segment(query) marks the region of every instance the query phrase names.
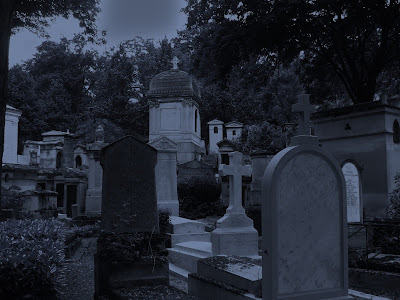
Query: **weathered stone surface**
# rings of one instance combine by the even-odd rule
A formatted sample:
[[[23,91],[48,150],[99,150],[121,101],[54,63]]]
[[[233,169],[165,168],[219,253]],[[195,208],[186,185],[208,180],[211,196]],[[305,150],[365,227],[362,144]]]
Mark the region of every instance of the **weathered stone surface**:
[[[177,190],[177,144],[171,140],[165,137],[161,137],[148,144],[157,150],[157,164],[155,170],[158,209],[166,209],[174,216],[179,216],[179,204]]]
[[[121,233],[146,232],[158,231],[158,220],[156,190],[155,175],[155,166],[157,162],[157,151],[153,148],[137,139],[131,136],[126,137],[117,141],[102,149],[101,154],[101,164],[103,168],[102,207],[102,221],[101,225],[103,230]]]
[[[311,108],[307,106],[304,97],[300,97],[303,105],[294,107],[304,109],[306,117],[299,120],[302,134],[298,140],[300,145],[284,149],[275,156],[268,165],[263,178],[263,203],[262,207],[263,231],[263,299],[324,299],[338,297],[334,299],[347,299],[348,287],[346,202],[346,186],[342,171],[337,161],[316,143],[317,138],[306,134],[308,129],[307,122]]]

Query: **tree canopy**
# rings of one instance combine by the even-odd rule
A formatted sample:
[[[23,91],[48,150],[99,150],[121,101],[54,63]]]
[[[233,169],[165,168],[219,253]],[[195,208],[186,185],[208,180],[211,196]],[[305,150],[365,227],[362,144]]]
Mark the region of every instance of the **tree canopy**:
[[[192,30],[196,29],[199,33],[196,37],[197,52],[194,59],[194,64],[203,69],[204,59],[215,61],[213,73],[223,77],[227,75],[236,63],[253,55],[264,56],[276,62],[291,62],[295,57],[300,57],[303,64],[311,66],[308,74],[334,73],[339,78],[349,97],[355,104],[374,100],[379,76],[389,65],[399,62],[400,38],[400,0],[351,1],[341,0],[317,1],[300,1],[284,0],[280,1],[200,0],[187,0],[187,5],[184,10],[188,16],[187,27]]]
[[[96,28],[95,24],[96,16],[99,11],[98,4],[100,0],[2,0],[0,3],[0,142],[0,167],[2,164],[2,156],[4,148],[3,139],[4,141],[4,133],[5,111],[7,102],[8,90],[8,71],[9,49],[10,37],[12,32],[16,32],[20,28],[25,28],[30,30],[39,34],[44,34],[44,28],[50,25],[51,19],[57,16],[67,17],[71,16],[75,18],[79,21],[80,26],[84,28],[84,32],[92,41],[96,35]],[[1,166],[0,168],[0,176],[1,174]]]

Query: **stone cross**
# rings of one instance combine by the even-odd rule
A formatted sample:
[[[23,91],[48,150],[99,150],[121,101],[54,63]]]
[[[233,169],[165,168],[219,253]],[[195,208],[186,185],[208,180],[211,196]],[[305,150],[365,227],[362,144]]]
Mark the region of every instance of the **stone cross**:
[[[230,188],[229,199],[229,206],[227,210],[231,213],[236,214],[240,214],[244,212],[244,209],[242,205],[242,176],[251,176],[252,170],[250,165],[243,166],[242,161],[243,154],[237,151],[236,151],[229,154],[229,165],[221,164],[219,170],[222,176],[229,176],[229,184]]]
[[[299,124],[299,128],[298,135],[310,135],[310,121],[311,113],[315,112],[315,107],[309,103],[309,94],[302,94],[298,96],[298,103],[292,105],[292,112],[298,112],[299,114],[299,118],[298,122]]]
[[[174,56],[174,57],[171,62],[172,62],[173,66],[173,69],[176,70],[178,69],[178,63],[181,61],[176,57],[178,56]]]

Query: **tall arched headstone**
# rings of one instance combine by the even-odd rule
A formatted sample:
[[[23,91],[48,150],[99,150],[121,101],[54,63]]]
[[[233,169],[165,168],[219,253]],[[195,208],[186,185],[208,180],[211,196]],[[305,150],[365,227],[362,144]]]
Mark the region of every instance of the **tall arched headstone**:
[[[350,162],[346,162],[342,167],[342,169],[346,183],[347,199],[347,220],[350,224],[351,222],[358,223],[362,223],[362,208],[361,204],[360,181],[360,176],[357,168],[354,163]]]
[[[332,156],[318,145],[318,138],[309,134],[309,120],[310,114],[313,110],[308,101],[308,95],[300,95],[299,103],[294,105],[294,110],[305,114],[299,120],[300,135],[291,138],[291,147],[284,149],[275,156],[268,165],[263,178],[262,197],[263,243],[263,299],[352,299],[348,294],[347,240],[346,199],[345,181],[339,164]]]

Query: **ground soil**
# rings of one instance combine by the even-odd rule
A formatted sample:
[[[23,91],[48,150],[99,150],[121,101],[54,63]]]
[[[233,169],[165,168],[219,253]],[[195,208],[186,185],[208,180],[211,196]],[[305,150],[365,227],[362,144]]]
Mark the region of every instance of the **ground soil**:
[[[96,251],[97,242],[97,238],[92,237],[82,239],[82,246],[79,248],[71,259],[67,260],[66,267],[66,284],[64,288],[61,292],[60,300],[86,300],[93,299],[94,291],[94,255]],[[120,299],[127,300],[133,299],[142,300],[148,299],[155,300],[161,299],[166,300],[193,300],[198,299],[187,295],[187,283],[170,273],[170,287],[153,287],[137,289],[123,289],[116,291],[116,293]]]

